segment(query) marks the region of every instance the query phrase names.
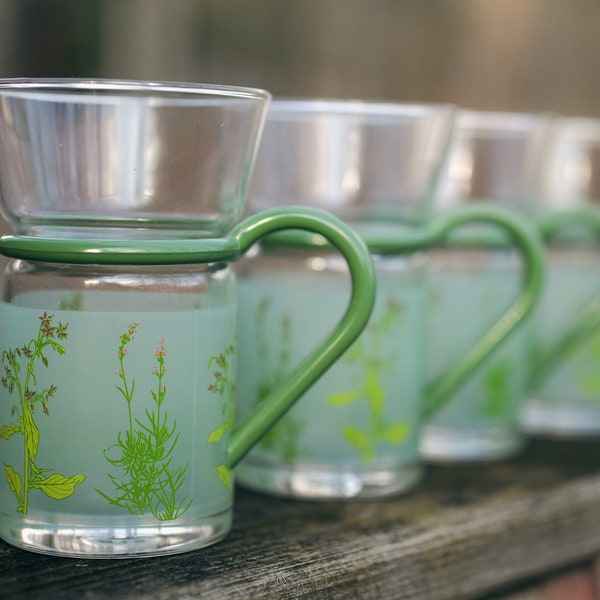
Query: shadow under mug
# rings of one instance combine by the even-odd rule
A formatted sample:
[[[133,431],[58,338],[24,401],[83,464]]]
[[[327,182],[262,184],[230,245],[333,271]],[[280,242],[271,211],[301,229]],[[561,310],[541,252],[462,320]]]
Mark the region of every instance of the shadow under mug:
[[[418,447],[422,421],[432,416],[506,338],[530,311],[539,293],[543,271],[543,247],[533,227],[504,208],[474,205],[455,209],[420,227],[406,227],[364,223],[355,228],[366,242],[374,258],[377,275],[377,299],[370,323],[355,343],[335,365],[241,462],[236,471],[237,481],[245,487],[266,493],[301,498],[324,499],[384,496],[411,488],[423,474]],[[323,331],[333,319],[346,292],[343,276],[346,269],[329,253],[323,240],[287,233],[263,241],[261,253],[240,262],[240,345],[238,409],[241,419],[259,409],[268,393],[306,353],[309,339]],[[450,232],[468,223],[484,223],[501,229],[503,244],[517,247],[523,258],[525,276],[519,293],[503,316],[448,369],[432,381],[425,382],[426,350],[427,286],[424,251],[446,242]]]
[[[373,263],[364,242],[338,219],[315,209],[288,209],[266,211],[244,221],[225,238],[110,241],[3,236],[0,241],[0,253],[12,258],[5,274],[5,293],[0,309],[0,336],[4,373],[1,381],[0,432],[4,472],[0,486],[0,536],[13,545],[44,553],[91,558],[160,555],[188,551],[217,541],[227,534],[231,525],[234,465],[357,337],[370,316],[374,299]],[[237,346],[237,286],[230,262],[239,260],[261,237],[285,228],[304,229],[327,239],[342,255],[352,280],[349,306],[338,308],[341,319],[299,367],[288,375],[254,414],[236,429],[233,424]]]
[[[521,421],[524,430],[531,435],[579,438],[600,435],[600,377],[598,370],[600,355],[600,269],[599,264],[600,210],[592,206],[573,209],[557,210],[532,218],[546,244],[547,275],[542,295],[527,328],[530,346],[528,394],[522,406]]]

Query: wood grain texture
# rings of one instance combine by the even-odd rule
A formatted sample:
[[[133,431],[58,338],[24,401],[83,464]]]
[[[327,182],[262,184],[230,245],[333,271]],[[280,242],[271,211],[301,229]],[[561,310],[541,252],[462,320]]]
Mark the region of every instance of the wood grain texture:
[[[581,443],[535,442],[518,458],[502,465],[471,467],[431,467],[419,488],[405,496],[378,501],[338,503],[297,502],[238,491],[234,526],[230,535],[220,544],[191,553],[159,558],[127,560],[91,560],[63,559],[27,553],[0,542],[0,597],[15,599],[54,598],[171,600],[176,598],[231,599],[262,598],[308,599],[384,599],[453,600],[481,597],[500,587],[590,558],[600,551],[600,442]]]

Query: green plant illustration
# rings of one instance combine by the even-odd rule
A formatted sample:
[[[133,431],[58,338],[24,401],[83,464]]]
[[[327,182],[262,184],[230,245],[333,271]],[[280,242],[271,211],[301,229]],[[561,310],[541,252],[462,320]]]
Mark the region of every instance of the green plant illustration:
[[[341,433],[344,439],[359,452],[364,462],[369,463],[375,459],[378,444],[382,442],[394,445],[398,445],[404,442],[410,430],[410,424],[406,422],[390,422],[385,416],[386,394],[381,381],[382,374],[395,368],[397,360],[395,355],[382,356],[384,340],[388,337],[393,326],[402,322],[403,306],[390,298],[387,302],[385,310],[378,321],[372,321],[360,337],[345,354],[343,360],[356,367],[356,388],[333,394],[328,399],[328,405],[336,407],[343,407],[361,401],[366,402],[368,410],[368,419],[366,430],[348,425],[342,426]]]
[[[223,423],[211,432],[207,441],[207,445],[213,444],[219,442],[225,433],[232,431],[234,423],[234,381],[233,374],[234,370],[232,364],[235,350],[233,345],[229,345],[225,351],[217,356],[211,357],[208,364],[208,371],[212,373],[214,380],[208,387],[208,391],[226,400],[222,404]],[[233,484],[230,469],[225,465],[218,465],[216,468],[221,482],[226,488],[230,496],[233,494]]]
[[[581,349],[591,360],[592,367],[587,369],[584,373],[580,374],[576,381],[576,389],[589,401],[600,401],[600,372],[597,367],[600,363],[600,335],[596,335]]]
[[[175,420],[170,426],[167,412],[164,407],[167,390],[165,383],[166,368],[165,363],[166,348],[164,338],[159,341],[155,354],[156,365],[151,372],[156,378],[156,388],[150,391],[153,407],[145,409],[145,420],[134,418],[132,408],[135,391],[135,380],[127,378],[126,359],[129,345],[134,339],[140,323],[135,322],[130,324],[126,332],[121,335],[117,353],[120,367],[116,374],[122,383],[115,386],[126,402],[128,414],[128,429],[118,434],[116,443],[105,449],[104,456],[108,463],[118,471],[117,475],[107,474],[117,491],[114,497],[99,490],[95,490],[111,504],[127,510],[132,514],[141,515],[149,512],[160,521],[175,520],[188,510],[192,501],[180,496],[179,492],[184,483],[189,465],[173,467],[174,451],[179,439]]]
[[[267,325],[267,316],[271,308],[272,299],[266,295],[261,301],[258,307],[256,319],[257,329],[257,353],[259,360],[259,367],[260,379],[257,391],[257,404],[263,403],[273,389],[286,379],[291,371],[291,319],[288,314],[283,314],[280,320],[279,337],[277,341],[273,339],[272,332]],[[300,451],[299,443],[301,434],[304,428],[304,421],[296,417],[291,413],[286,413],[263,437],[260,443],[260,447],[267,450],[276,452],[285,462],[290,463],[294,461]],[[270,360],[272,350],[274,354],[274,360]]]
[[[510,402],[510,391],[509,387],[510,375],[510,365],[508,361],[499,362],[488,369],[483,378],[485,400],[483,408],[483,415],[488,418],[492,419],[501,417],[507,412]]]
[[[35,390],[37,385],[36,368],[41,365],[47,368],[49,364],[46,351],[51,350],[60,355],[66,355],[65,347],[59,342],[68,338],[67,329],[69,323],[53,325],[53,316],[45,312],[40,317],[40,326],[37,336],[21,347],[2,351],[2,362],[4,366],[4,375],[0,380],[2,385],[11,396],[16,392],[19,401],[11,408],[17,422],[0,427],[0,437],[7,440],[16,435],[23,436],[23,465],[20,473],[12,466],[4,464],[5,472],[9,487],[18,501],[17,512],[28,514],[30,490],[39,490],[51,499],[61,500],[74,494],[75,487],[87,478],[82,474],[66,476],[38,466],[37,462],[40,437],[40,431],[35,420],[36,407],[40,406],[43,413],[49,417],[49,404],[58,390],[55,384],[41,390]]]

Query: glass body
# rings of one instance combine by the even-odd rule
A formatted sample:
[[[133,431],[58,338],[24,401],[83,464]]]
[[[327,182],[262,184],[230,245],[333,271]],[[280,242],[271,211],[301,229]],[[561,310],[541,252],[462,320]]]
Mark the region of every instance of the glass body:
[[[597,437],[600,432],[600,378],[598,374],[598,362],[600,358],[600,322],[595,317],[588,321],[589,325],[574,336],[572,334],[579,322],[585,322],[589,315],[597,314],[599,309],[598,300],[600,296],[600,248],[597,244],[586,247],[577,246],[565,247],[550,245],[547,251],[547,276],[541,301],[534,313],[528,329],[531,348],[528,361],[531,366],[530,387],[528,397],[522,408],[521,417],[522,425],[528,433],[543,436],[572,437]]]
[[[233,417],[234,353],[237,298],[232,270],[224,264],[168,267],[126,267],[61,265],[11,260],[6,270],[0,316],[3,370],[0,409],[0,440],[4,474],[0,481],[0,536],[14,545],[31,550],[65,555],[102,557],[163,554],[185,551],[215,542],[228,532],[231,519],[232,477],[224,462]]]
[[[434,195],[434,211],[440,213],[474,202],[501,206],[524,217],[530,213],[539,192],[539,176],[552,119],[546,114],[511,113],[460,110],[457,115],[449,146]],[[445,408],[424,427],[421,446],[424,458],[433,462],[486,461],[506,458],[522,446],[522,434],[518,426],[518,412],[527,395],[528,360],[522,352],[526,344],[518,331],[503,343],[498,355],[474,374],[468,385],[456,393]],[[443,298],[440,302],[433,301],[430,306],[432,322],[437,323],[429,332],[430,363],[434,369],[452,355],[454,344],[474,334],[505,300],[517,284],[517,269],[508,255],[497,254],[492,244],[487,250],[484,237],[478,256],[449,247],[446,253],[437,255],[431,262],[432,297]]]
[[[522,411],[522,426],[529,433],[539,436],[583,438],[600,435],[600,383],[596,374],[598,366],[598,331],[600,308],[600,177],[600,119],[562,118],[554,120],[546,150],[544,166],[539,179],[540,192],[533,213],[546,237],[548,274],[541,302],[534,314],[530,329],[532,349],[530,364],[532,373],[530,389]]]
[[[369,323],[360,337],[263,439],[236,468],[236,480],[246,487],[279,495],[312,498],[341,498],[381,496],[408,489],[418,482],[422,474],[418,450],[425,361],[424,357],[426,290],[422,255],[374,257],[378,283],[375,307]],[[268,391],[278,384],[306,355],[313,343],[329,329],[345,303],[348,295],[348,279],[345,264],[335,256],[318,249],[266,247],[261,254],[240,261],[240,309],[238,381],[238,414],[243,419],[257,409]]]
[[[308,401],[316,429],[313,436],[305,435],[303,443],[304,453],[292,462],[284,446],[259,447],[239,466],[240,481],[255,488],[300,497],[331,497],[380,496],[411,488],[423,473],[416,455],[420,425],[417,404],[422,398],[424,326],[422,313],[427,302],[420,265],[416,271],[411,258],[377,258],[377,305],[369,326],[377,340],[365,337],[326,380],[320,382]],[[438,105],[326,100],[275,100],[271,101],[248,195],[248,206],[251,212],[282,204],[313,206],[325,209],[358,226],[396,222],[407,224],[424,223],[431,215],[433,193],[452,130],[455,108],[450,105]],[[312,264],[310,254],[287,259],[287,266],[277,265],[274,249],[252,263],[252,271],[260,271],[263,290],[242,282],[242,293],[254,295],[254,305],[263,296],[275,295],[285,308],[285,294],[289,305],[312,306],[310,318],[332,308],[336,291],[335,276],[314,272],[314,265],[329,264],[317,251]],[[398,295],[398,306],[411,306],[413,325],[403,316],[386,315],[386,298]],[[382,422],[376,432],[374,418],[398,425],[391,442],[385,440]],[[244,370],[240,373],[258,385],[258,371],[270,366],[257,364],[254,372]],[[339,398],[337,407],[326,399],[345,390],[353,391],[345,403]],[[390,366],[396,354],[415,367]],[[376,368],[377,348],[371,346],[380,344],[382,365]],[[420,308],[402,295],[424,300]],[[402,340],[409,336],[409,346],[395,338],[402,332]],[[287,423],[296,418],[306,421],[306,415],[294,417],[294,411]],[[371,406],[385,400],[386,408]],[[297,285],[298,277],[306,281],[305,285]],[[276,277],[290,284],[278,285]],[[326,293],[329,300],[318,299]]]
[[[111,236],[154,235],[217,237],[231,229],[243,212],[246,189],[270,96],[267,92],[242,88],[193,84],[98,80],[0,80],[0,207],[4,216],[17,232],[30,235]]]
[[[472,461],[499,459],[514,454],[523,445],[519,425],[519,407],[526,383],[527,346],[526,338],[521,331],[517,331],[493,353],[424,425],[420,446],[422,454],[429,460],[437,462]],[[479,338],[509,306],[520,288],[522,270],[519,259],[510,250],[446,249],[429,252],[428,264],[427,373],[432,378],[444,370]]]

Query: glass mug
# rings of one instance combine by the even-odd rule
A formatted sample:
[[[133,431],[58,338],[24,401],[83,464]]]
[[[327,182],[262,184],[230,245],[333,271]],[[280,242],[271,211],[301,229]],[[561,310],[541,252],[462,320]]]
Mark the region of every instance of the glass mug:
[[[457,114],[449,147],[433,197],[434,210],[441,213],[454,207],[479,203],[504,207],[527,219],[537,191],[537,183],[551,118],[544,114],[511,113],[460,110]],[[493,232],[474,226],[460,232],[445,246],[429,253],[429,348],[428,375],[434,375],[453,361],[456,354],[469,345],[494,321],[498,312],[508,305],[519,287],[520,270],[516,253],[504,245],[497,245]],[[486,365],[471,377],[425,425],[421,440],[421,452],[426,461],[440,463],[474,462],[503,460],[522,449],[524,439],[519,420],[520,409],[527,394],[529,355],[528,329],[533,317],[494,356]]]
[[[541,284],[543,267],[541,242],[531,226],[507,210],[473,205],[448,212],[421,226],[375,223],[355,224],[355,230],[364,238],[374,258],[377,276],[377,299],[369,325],[331,370],[326,373],[242,461],[236,471],[237,482],[248,488],[270,494],[313,499],[382,497],[408,489],[420,479],[423,469],[418,448],[422,422],[438,412],[450,395],[467,380],[500,346],[534,306]],[[282,235],[263,240],[261,253],[240,262],[240,310],[238,386],[239,414],[242,418],[260,409],[263,397],[285,377],[306,351],[309,340],[331,324],[347,289],[344,283],[345,268],[316,237]],[[459,227],[476,222],[500,229],[499,244],[515,245],[523,256],[525,277],[516,299],[485,334],[478,339],[443,373],[427,382],[425,373],[428,356],[426,326],[428,318],[425,250],[447,242],[450,235]]]
[[[528,328],[530,346],[528,382],[528,395],[521,409],[521,425],[529,435],[565,438],[597,437],[600,432],[600,380],[597,367],[600,354],[600,284],[598,236],[600,232],[600,210],[594,206],[586,206],[539,216],[534,219],[546,243],[547,276],[541,299],[534,312]]]
[[[149,556],[189,551],[217,541],[228,533],[231,523],[234,466],[284,412],[329,368],[366,325],[374,302],[374,271],[369,252],[361,239],[337,219],[314,209],[293,208],[261,212],[236,226],[227,237],[209,239],[125,240],[89,240],[7,235],[0,239],[0,253],[12,258],[4,274],[4,295],[0,310],[0,340],[3,368],[0,410],[0,449],[4,467],[0,490],[0,537],[17,546],[44,553],[86,557]],[[241,258],[258,239],[279,229],[304,229],[324,237],[343,254],[351,276],[350,304],[330,333],[239,428],[233,422],[237,394],[235,372],[239,358],[237,334],[237,289],[231,262]]]
[[[521,422],[523,428],[529,435],[579,439],[597,437],[600,433],[600,378],[598,374],[600,355],[600,181],[600,120],[588,118],[556,117],[551,128],[539,181],[539,193],[532,208],[532,219],[545,240],[547,275],[541,299],[532,317],[528,331],[531,346],[530,355],[529,393],[522,407]]]

